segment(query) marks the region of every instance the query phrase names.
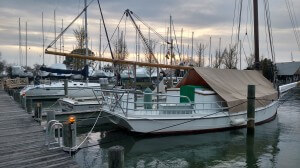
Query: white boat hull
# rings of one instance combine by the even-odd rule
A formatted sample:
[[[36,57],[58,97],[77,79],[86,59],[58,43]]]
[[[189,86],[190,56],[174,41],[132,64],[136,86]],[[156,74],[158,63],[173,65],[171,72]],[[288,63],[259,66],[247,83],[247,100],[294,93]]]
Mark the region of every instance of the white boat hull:
[[[208,115],[196,116],[197,115],[182,117],[175,116],[171,117],[159,117],[155,118],[155,116],[150,117],[148,116],[125,117],[124,115],[106,111],[108,113],[114,115],[110,117],[110,121],[131,131],[141,133],[149,133],[153,134],[162,133],[170,133],[191,132],[195,131],[200,132],[204,132],[215,131],[233,128],[246,126],[247,116],[247,112],[242,112],[230,115],[230,117],[226,114],[222,112],[218,113],[214,115],[206,116]],[[276,115],[278,105],[278,101],[276,101],[265,107],[256,109],[255,116],[255,123],[258,124],[265,122],[271,121]],[[237,126],[233,124],[235,120],[241,120],[241,119],[245,121]]]

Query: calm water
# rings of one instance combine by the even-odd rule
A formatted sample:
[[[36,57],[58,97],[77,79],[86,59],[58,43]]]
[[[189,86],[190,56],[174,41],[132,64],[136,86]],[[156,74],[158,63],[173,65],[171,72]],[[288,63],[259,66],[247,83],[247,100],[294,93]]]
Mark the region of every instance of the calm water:
[[[223,132],[191,135],[169,136],[143,137],[127,133],[108,125],[101,128],[101,131],[95,132],[89,137],[87,145],[100,144],[80,150],[74,157],[81,166],[86,168],[99,167],[107,167],[107,149],[112,146],[119,145],[125,147],[125,167],[132,168],[166,168],[170,167],[174,168],[223,167],[300,167],[300,89],[296,89],[286,97],[290,99],[280,106],[276,119],[266,124],[256,127],[255,138],[247,137],[246,133],[246,129],[242,129]],[[89,128],[79,130],[78,142],[81,142],[86,135],[84,132],[88,132]]]

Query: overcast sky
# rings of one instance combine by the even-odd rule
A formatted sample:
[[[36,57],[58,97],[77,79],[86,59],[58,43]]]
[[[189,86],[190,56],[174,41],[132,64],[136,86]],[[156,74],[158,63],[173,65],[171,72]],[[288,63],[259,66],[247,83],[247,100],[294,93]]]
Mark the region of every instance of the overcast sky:
[[[222,50],[231,43],[233,21],[235,4],[236,0],[146,0],[100,0],[101,5],[107,26],[108,30],[108,35],[111,36],[125,10],[129,8],[165,38],[167,28],[169,25],[169,16],[172,15],[178,44],[181,51],[180,44],[181,29],[183,28],[183,42],[185,57],[192,55],[192,32],[194,32],[194,58],[196,47],[200,43],[205,44],[206,48],[205,53],[207,57],[209,50],[209,38],[212,37],[212,47],[211,52],[213,55],[218,48],[220,38],[222,39],[221,44]],[[42,63],[42,11],[44,14],[45,44],[47,47],[54,38],[54,9],[56,13],[57,36],[61,30],[62,18],[64,21],[64,27],[72,21],[83,8],[84,0],[0,0],[0,49],[3,59],[10,63],[19,64],[19,34],[18,19],[21,18],[22,44],[25,45],[25,23],[27,20],[28,28],[28,64]],[[288,11],[284,0],[270,0],[270,7],[275,53],[277,62],[284,62],[291,61],[291,51],[295,60],[300,62],[300,55],[289,18]],[[241,38],[243,42],[242,67],[245,67],[245,55],[248,56],[253,48],[252,39],[251,8],[252,0],[243,0],[243,5],[241,27]],[[95,0],[88,9],[88,23],[89,45],[96,54],[99,50],[99,22],[100,16],[97,1]],[[127,19],[122,19],[120,26],[120,31],[126,32],[126,41],[130,55],[129,59],[135,59],[135,31],[131,22]],[[265,57],[270,57],[267,46],[264,19],[263,0],[259,0],[260,40],[261,55]],[[82,24],[82,16],[76,23],[71,26],[64,35],[65,47],[66,52],[71,51],[76,44],[72,31]],[[163,49],[162,42],[152,31],[149,36],[157,42],[155,53],[158,59],[163,61],[163,57],[161,53]],[[296,16],[300,16],[300,1],[293,0],[293,6],[295,10]],[[45,55],[45,63],[49,65],[55,62],[54,56]],[[143,26],[141,22],[137,22],[141,27],[143,33],[148,39],[148,30]],[[234,22],[233,44],[236,40],[237,22]],[[107,44],[102,26],[102,46]],[[23,65],[25,62],[25,47],[22,47]],[[109,53],[105,51],[105,57],[110,57]],[[57,47],[59,51],[60,45],[58,40]],[[247,29],[248,37],[245,35]]]

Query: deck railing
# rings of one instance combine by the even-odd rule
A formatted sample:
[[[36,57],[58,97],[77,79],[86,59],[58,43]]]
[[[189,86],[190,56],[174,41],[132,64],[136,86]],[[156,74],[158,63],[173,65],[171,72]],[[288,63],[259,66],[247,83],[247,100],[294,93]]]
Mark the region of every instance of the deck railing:
[[[107,110],[117,113],[123,113],[125,117],[132,115],[176,115],[199,114],[214,112],[219,111],[224,111],[228,110],[227,103],[223,101],[209,102],[195,103],[190,100],[187,96],[175,95],[164,94],[150,93],[134,92],[134,90],[117,89],[115,90],[102,90],[103,94],[103,99],[102,97],[103,102],[102,107]],[[169,98],[177,98],[178,99],[183,98],[187,100],[187,103],[181,103],[180,101],[165,101]],[[140,100],[143,98],[143,95],[148,95],[152,95],[152,101],[146,102]],[[136,98],[140,96],[140,99]]]

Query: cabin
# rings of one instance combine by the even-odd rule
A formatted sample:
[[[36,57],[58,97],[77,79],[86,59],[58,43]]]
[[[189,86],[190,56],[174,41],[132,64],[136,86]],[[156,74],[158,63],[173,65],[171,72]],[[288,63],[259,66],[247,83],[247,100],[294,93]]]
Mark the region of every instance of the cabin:
[[[282,83],[289,83],[293,82],[298,81],[300,80],[300,62],[298,62],[292,61],[294,62],[290,62],[276,63],[277,73],[278,80]]]

